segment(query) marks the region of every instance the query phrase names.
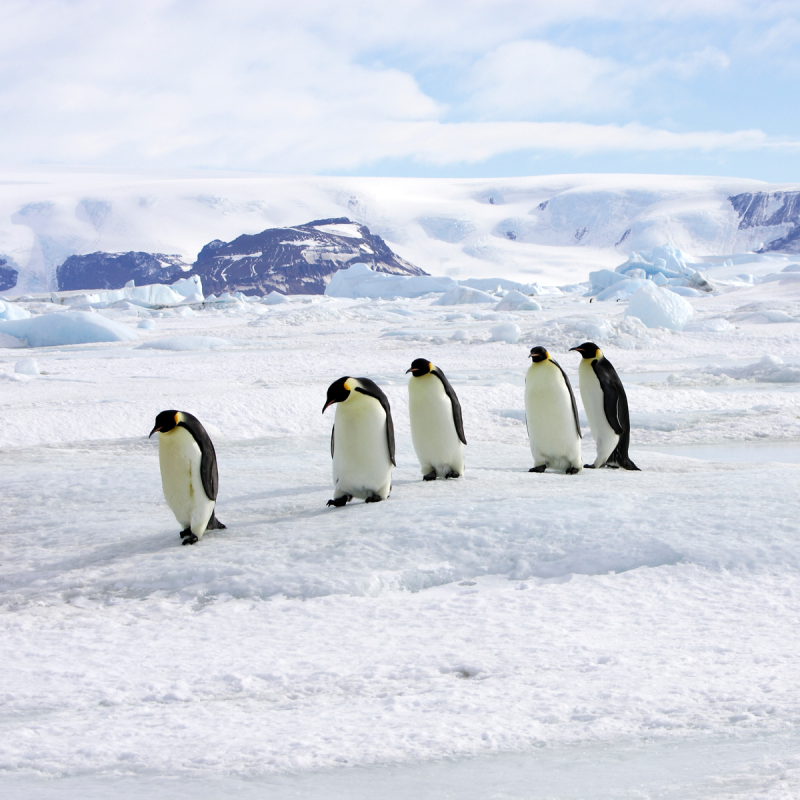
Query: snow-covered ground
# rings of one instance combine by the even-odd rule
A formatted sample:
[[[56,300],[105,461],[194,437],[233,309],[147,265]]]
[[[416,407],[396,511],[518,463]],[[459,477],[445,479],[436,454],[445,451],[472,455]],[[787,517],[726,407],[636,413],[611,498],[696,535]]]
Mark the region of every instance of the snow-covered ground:
[[[0,594],[0,789],[12,797],[295,798],[796,798],[800,792],[800,312],[800,284],[789,277],[687,300],[695,309],[690,331],[649,328],[624,314],[627,302],[591,302],[579,292],[536,297],[542,311],[495,311],[491,305],[441,306],[426,298],[391,300],[296,298],[280,304],[234,303],[155,310],[124,303],[89,313],[40,302],[12,304],[36,314],[97,313],[136,332],[134,341],[0,350],[0,462],[4,510]],[[633,425],[632,456],[643,470],[534,475],[525,431],[523,385],[531,345],[546,345],[577,386],[578,355],[567,350],[589,338],[599,342],[627,385]],[[329,416],[320,414],[328,384],[342,375],[369,376],[381,384],[392,404],[399,448],[392,497],[382,504],[325,508],[330,493]],[[161,495],[156,439],[146,439],[156,413],[171,407],[199,416],[216,443],[220,472],[218,515],[229,529],[210,533],[195,547],[180,547],[177,525]],[[463,480],[423,483],[410,443],[405,369],[421,355],[443,368],[462,399],[468,468]],[[707,272],[777,274],[791,259],[776,259]],[[518,325],[519,342],[491,341],[493,327]],[[594,457],[589,428],[584,428],[584,461]]]

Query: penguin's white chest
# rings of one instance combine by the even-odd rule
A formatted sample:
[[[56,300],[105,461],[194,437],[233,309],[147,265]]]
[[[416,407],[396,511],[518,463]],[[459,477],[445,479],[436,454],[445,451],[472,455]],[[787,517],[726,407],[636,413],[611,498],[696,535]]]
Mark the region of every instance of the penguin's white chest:
[[[163,492],[167,503],[178,521],[185,528],[190,528],[198,537],[202,536],[213,511],[215,502],[207,497],[202,483],[201,470],[202,453],[196,441],[185,428],[179,426],[166,433],[159,433],[159,458]]]
[[[592,434],[596,444],[597,452],[595,466],[599,466],[605,463],[619,442],[619,436],[608,422],[605,411],[604,402],[604,395],[602,387],[589,359],[583,359],[579,366],[579,382],[581,397]]]
[[[532,455],[536,466],[545,464],[554,469],[582,468],[580,438],[577,432],[570,393],[560,369],[549,361],[531,364],[526,376],[525,395],[526,418]]]
[[[384,499],[388,496],[391,485],[392,464],[390,459],[387,434],[387,417],[381,404],[377,399],[354,390],[348,399],[336,405],[333,439],[334,448],[332,469],[335,490],[338,496],[346,494],[363,499],[377,493]]]
[[[464,447],[457,433],[454,420],[452,404],[440,379],[431,373],[423,376],[412,378],[409,383],[409,411],[413,446],[422,468],[422,472],[426,474],[435,468],[439,477],[443,477],[451,470],[463,475],[464,467]]]

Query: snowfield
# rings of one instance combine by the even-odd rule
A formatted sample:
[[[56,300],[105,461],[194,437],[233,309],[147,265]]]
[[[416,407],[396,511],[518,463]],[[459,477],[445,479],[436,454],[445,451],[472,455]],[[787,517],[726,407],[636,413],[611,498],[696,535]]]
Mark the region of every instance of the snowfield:
[[[10,347],[12,336],[0,339],[0,456],[4,505],[1,572],[0,784],[8,797],[76,797],[413,798],[796,798],[800,792],[800,325],[800,282],[779,278],[689,298],[693,321],[683,332],[648,326],[626,312],[628,300],[590,303],[580,290],[538,295],[539,310],[495,310],[503,292],[484,303],[438,305],[439,295],[402,299],[287,298],[285,303],[221,302],[157,309],[125,302],[74,311],[38,299],[8,304],[31,313],[21,323],[58,314],[93,315],[136,332],[136,339],[45,347]],[[593,460],[593,447],[577,389],[578,356],[567,349],[589,339],[599,342],[627,386],[633,426],[631,456],[643,471],[585,470],[576,476],[532,474],[522,398],[530,346],[545,345],[573,380],[584,430],[584,461]],[[398,447],[393,493],[386,503],[331,509],[330,416],[320,414],[328,384],[344,374],[376,379],[392,403]],[[229,527],[185,548],[161,491],[156,440],[146,438],[159,410],[188,410],[202,421],[215,443],[221,475],[217,515]],[[467,442],[465,478],[424,484],[411,447],[405,369],[419,356],[442,367],[461,398]],[[708,270],[709,278],[779,275],[792,258],[777,256]]]

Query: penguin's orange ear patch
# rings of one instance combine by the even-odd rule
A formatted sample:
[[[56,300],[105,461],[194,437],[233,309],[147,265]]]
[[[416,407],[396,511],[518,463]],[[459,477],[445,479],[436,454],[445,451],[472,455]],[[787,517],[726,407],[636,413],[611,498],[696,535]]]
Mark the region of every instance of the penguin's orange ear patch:
[[[180,423],[181,419],[181,413],[177,411],[174,417],[175,424],[177,425]]]
[[[348,391],[352,391],[354,387],[351,381],[351,379],[348,379],[344,384],[344,388]]]

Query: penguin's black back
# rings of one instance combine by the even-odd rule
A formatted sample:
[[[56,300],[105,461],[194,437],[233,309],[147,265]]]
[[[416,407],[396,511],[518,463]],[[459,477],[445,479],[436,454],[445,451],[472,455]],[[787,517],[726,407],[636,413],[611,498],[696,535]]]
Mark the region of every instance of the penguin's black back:
[[[218,470],[215,450],[212,442],[204,427],[197,418],[186,412],[181,412],[181,421],[177,424],[189,431],[201,450],[201,479],[205,493],[210,500],[216,500],[218,491]]]
[[[615,463],[627,470],[640,470],[629,457],[628,453],[630,438],[630,422],[627,398],[623,385],[616,371],[608,358],[604,357],[600,359],[592,359],[591,366],[600,383],[603,394],[604,411],[607,421],[612,428],[620,437],[617,446],[609,457],[607,462]]]

